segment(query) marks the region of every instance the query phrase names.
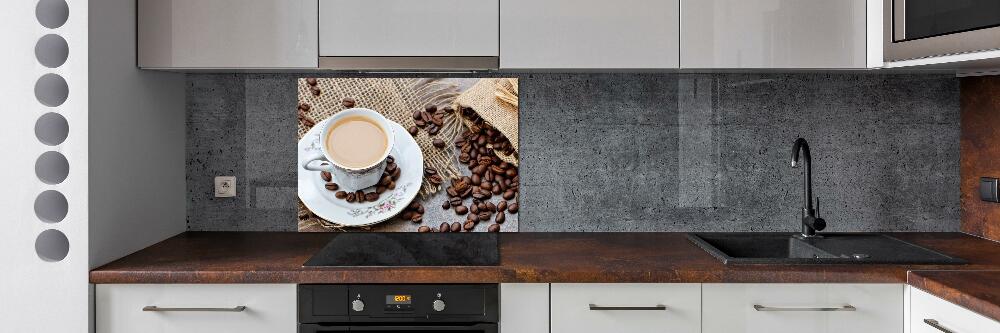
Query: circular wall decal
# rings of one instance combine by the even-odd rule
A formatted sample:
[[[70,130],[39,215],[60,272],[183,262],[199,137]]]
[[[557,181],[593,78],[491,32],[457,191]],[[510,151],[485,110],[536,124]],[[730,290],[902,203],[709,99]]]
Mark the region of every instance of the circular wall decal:
[[[68,136],[69,126],[68,122],[65,117],[57,113],[50,112],[42,115],[36,122],[34,130],[37,138],[43,143],[50,146],[58,145],[65,141]]]
[[[65,39],[58,35],[53,34],[49,34],[42,37],[36,42],[35,51],[36,58],[40,64],[49,68],[55,68],[64,64],[68,57],[69,52],[67,43]]]
[[[60,192],[53,190],[46,190],[37,196],[34,203],[34,209],[37,217],[41,220],[48,223],[57,223],[62,221],[68,214],[68,202],[65,196]]]
[[[65,0],[40,0],[36,6],[36,18],[41,25],[47,28],[54,29],[60,27],[67,21],[69,13],[69,7]]]
[[[69,247],[69,242],[67,237],[61,231],[53,229],[47,229],[40,233],[36,239],[35,244],[35,249],[36,253],[43,261],[56,262],[63,260],[68,255]]]
[[[36,82],[34,90],[37,100],[44,105],[51,107],[55,107],[60,105],[65,102],[68,96],[68,85],[64,78],[56,74],[49,73],[40,77]]]
[[[39,157],[36,161],[35,168],[36,176],[43,182],[50,185],[58,184],[62,182],[67,178],[69,170],[69,164],[65,156],[58,152],[54,151],[47,151],[39,156]]]

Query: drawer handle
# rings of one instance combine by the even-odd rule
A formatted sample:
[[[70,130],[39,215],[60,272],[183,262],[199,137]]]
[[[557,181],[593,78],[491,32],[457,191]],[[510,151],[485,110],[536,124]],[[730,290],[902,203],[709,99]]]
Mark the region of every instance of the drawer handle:
[[[237,306],[230,308],[205,308],[183,307],[169,308],[165,307],[149,306],[142,307],[142,311],[153,312],[242,312],[246,310],[246,306]]]
[[[771,307],[754,304],[756,305],[753,306],[756,311],[808,311],[812,312],[823,311],[856,311],[855,307],[851,305],[845,305],[841,307]]]
[[[949,333],[956,333],[953,331],[948,329],[941,325],[940,324],[937,320],[933,319],[924,319],[923,322],[928,325],[942,332]]]
[[[667,310],[667,307],[665,305],[645,306],[601,306],[593,304],[589,304],[589,309],[596,311],[607,311],[630,310],[648,311],[653,310]]]

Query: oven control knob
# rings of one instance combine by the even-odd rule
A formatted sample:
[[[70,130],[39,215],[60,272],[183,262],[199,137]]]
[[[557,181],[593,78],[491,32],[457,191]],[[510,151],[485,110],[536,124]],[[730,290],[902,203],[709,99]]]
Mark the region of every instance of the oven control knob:
[[[351,305],[353,310],[357,312],[363,311],[365,305],[363,301],[359,299],[352,301]]]
[[[442,311],[444,310],[446,306],[444,301],[439,299],[438,300],[434,300],[432,305],[434,310],[438,312]]]

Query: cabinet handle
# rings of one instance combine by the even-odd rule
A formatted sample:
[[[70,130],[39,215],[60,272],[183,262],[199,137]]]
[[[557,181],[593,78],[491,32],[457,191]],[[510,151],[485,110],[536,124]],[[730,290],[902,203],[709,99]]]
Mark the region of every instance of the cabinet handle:
[[[933,319],[924,319],[923,322],[928,325],[942,332],[947,333],[955,333],[955,332],[942,326],[937,320]]]
[[[598,310],[602,311],[633,310],[667,310],[667,307],[665,305],[645,306],[601,306],[593,304],[589,304],[589,309],[597,311]]]
[[[237,306],[230,308],[205,308],[183,307],[170,308],[153,306],[146,306],[142,308],[142,311],[153,312],[242,312],[246,310],[246,306]]]
[[[851,305],[846,305],[839,307],[771,307],[754,304],[753,308],[757,311],[809,311],[813,312],[820,311],[856,311],[855,307]]]

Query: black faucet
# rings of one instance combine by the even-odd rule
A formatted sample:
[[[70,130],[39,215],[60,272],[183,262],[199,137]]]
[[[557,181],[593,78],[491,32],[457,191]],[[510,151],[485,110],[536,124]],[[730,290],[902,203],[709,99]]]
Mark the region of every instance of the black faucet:
[[[791,164],[793,168],[798,168],[800,164],[799,161],[800,150],[803,155],[804,172],[803,173],[803,191],[802,224],[801,236],[806,238],[817,237],[816,232],[825,229],[826,225],[825,220],[819,217],[816,210],[814,210],[812,201],[813,197],[812,193],[811,170],[811,156],[808,144],[804,138],[798,138],[793,145],[792,157]],[[817,199],[817,207],[818,205],[818,197]]]

